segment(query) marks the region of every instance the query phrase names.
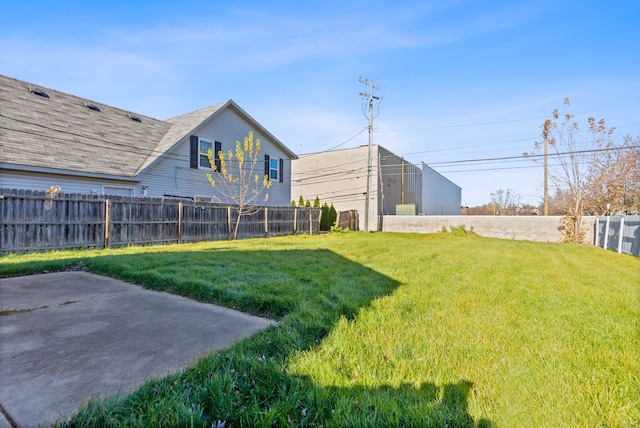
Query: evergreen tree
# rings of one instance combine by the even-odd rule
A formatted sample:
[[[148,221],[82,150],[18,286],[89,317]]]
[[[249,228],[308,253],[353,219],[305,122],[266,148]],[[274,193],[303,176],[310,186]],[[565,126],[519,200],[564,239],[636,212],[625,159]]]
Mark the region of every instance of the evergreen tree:
[[[332,203],[329,209],[329,219],[328,217],[329,223],[329,228],[334,225],[336,225],[337,219],[337,212],[335,208],[334,207],[333,203]]]
[[[330,209],[326,202],[322,205],[321,210],[322,211],[320,225],[320,230],[326,231],[330,230],[331,223],[330,222]]]

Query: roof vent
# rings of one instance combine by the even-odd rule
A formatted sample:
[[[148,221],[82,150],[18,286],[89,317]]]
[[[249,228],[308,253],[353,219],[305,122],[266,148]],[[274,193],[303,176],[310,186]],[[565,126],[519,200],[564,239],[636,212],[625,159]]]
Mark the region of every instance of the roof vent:
[[[130,114],[128,114],[128,117],[132,120],[137,122],[142,123],[142,120],[138,117],[134,115]]]
[[[30,92],[35,94],[36,95],[46,98],[50,98],[49,95],[42,90],[38,88],[29,86],[29,88]]]
[[[88,108],[97,112],[99,112],[101,111],[100,108],[95,105],[91,103],[84,103],[84,106]]]

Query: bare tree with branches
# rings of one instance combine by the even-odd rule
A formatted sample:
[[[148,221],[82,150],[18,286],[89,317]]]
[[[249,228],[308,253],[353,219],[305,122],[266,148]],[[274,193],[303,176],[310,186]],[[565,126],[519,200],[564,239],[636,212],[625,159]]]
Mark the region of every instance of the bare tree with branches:
[[[505,214],[517,214],[517,210],[519,207],[521,200],[521,195],[512,189],[498,189],[496,192],[490,193],[490,197],[493,204],[494,204],[498,207],[498,211]]]
[[[563,223],[563,227],[567,237],[576,241],[581,241],[584,233],[580,230],[581,218],[585,211],[594,209],[594,187],[602,173],[602,162],[603,154],[614,147],[613,136],[614,128],[607,128],[603,119],[596,121],[592,116],[587,119],[587,130],[582,129],[579,122],[571,113],[561,114],[557,109],[552,112],[552,118],[545,120],[542,126],[542,135],[544,143],[535,142],[535,151],[540,152],[546,142],[550,148],[549,156],[553,164],[549,171],[549,177],[556,187],[564,196],[560,201],[565,203],[563,209],[566,217]],[[570,106],[569,98],[565,98],[564,105]]]

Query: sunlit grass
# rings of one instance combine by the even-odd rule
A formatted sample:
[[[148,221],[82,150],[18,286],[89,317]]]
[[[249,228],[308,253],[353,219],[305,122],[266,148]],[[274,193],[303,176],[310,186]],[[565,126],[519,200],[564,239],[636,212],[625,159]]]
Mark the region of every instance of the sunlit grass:
[[[640,424],[640,334],[640,259],[594,248],[488,239],[475,236],[376,234],[354,234],[297,237],[145,248],[0,257],[0,275],[65,268],[82,261],[89,270],[210,302],[216,302],[280,320],[280,324],[227,350],[206,357],[179,374],[149,382],[127,398],[108,403],[93,403],[73,419],[74,426],[209,426],[218,420],[227,421],[227,426],[491,426],[632,426]]]

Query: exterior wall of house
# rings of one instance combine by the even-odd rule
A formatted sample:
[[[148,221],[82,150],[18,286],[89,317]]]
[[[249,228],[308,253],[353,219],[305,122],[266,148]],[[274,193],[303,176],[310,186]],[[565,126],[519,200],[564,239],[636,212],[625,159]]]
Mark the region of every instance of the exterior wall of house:
[[[142,195],[142,187],[140,183],[136,181],[124,181],[84,177],[72,176],[59,174],[41,173],[10,170],[0,170],[0,188],[5,188],[35,190],[46,190],[55,185],[59,185],[62,191],[72,193],[79,193],[88,194],[92,193],[112,195],[137,196]]]
[[[264,192],[269,194],[267,205],[276,206],[290,206],[291,185],[290,187],[291,162],[287,155],[272,141],[267,137],[259,133],[254,127],[235,112],[233,108],[229,107],[217,114],[212,120],[196,130],[193,134],[206,141],[213,143],[217,141],[222,143],[222,151],[226,153],[230,150],[235,151],[236,141],[243,141],[250,131],[254,131],[254,142],[258,137],[261,141],[261,147],[258,164],[254,168],[261,178],[264,173],[264,154],[284,160],[283,182],[273,181],[271,187]],[[145,173],[142,182],[146,189],[148,196],[160,197],[168,195],[195,198],[213,198],[214,203],[219,200],[225,202],[223,196],[216,188],[211,186],[207,178],[207,174],[213,171],[209,168],[202,168],[194,169],[190,168],[190,140],[188,135],[179,145]]]
[[[432,215],[461,215],[461,188],[438,173],[426,164],[422,163],[422,210],[419,214]]]

